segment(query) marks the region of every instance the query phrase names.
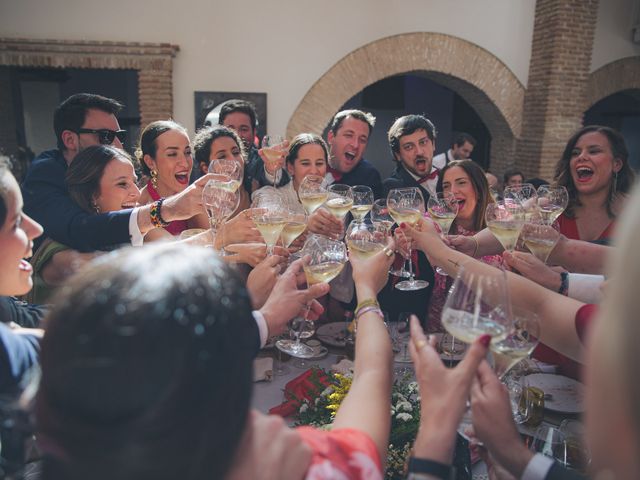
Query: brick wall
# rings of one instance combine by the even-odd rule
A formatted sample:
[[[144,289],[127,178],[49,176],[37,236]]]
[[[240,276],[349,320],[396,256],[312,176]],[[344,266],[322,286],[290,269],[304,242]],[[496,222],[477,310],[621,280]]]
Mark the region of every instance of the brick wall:
[[[587,101],[587,88],[598,6],[598,0],[537,0],[528,84],[525,95],[522,122],[522,135],[517,146],[516,165],[522,169],[527,176],[538,176],[551,180],[555,166],[570,135],[582,125],[582,119]]]

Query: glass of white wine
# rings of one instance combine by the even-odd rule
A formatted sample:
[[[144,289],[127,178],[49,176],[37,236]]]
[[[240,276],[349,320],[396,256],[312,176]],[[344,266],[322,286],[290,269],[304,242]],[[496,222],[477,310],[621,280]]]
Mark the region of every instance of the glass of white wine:
[[[404,223],[413,226],[418,222],[423,215],[425,210],[425,206],[424,199],[419,189],[415,187],[390,190],[387,196],[387,206],[390,214],[397,224]],[[412,291],[425,288],[430,284],[424,280],[416,280],[413,273],[412,254],[411,244],[409,243],[408,250],[409,272],[409,279],[396,283],[395,288],[404,291]]]
[[[526,222],[538,214],[538,196],[535,187],[529,183],[524,183],[518,185],[506,186],[503,192],[503,202],[508,205],[519,203],[524,211]]]
[[[292,243],[306,230],[307,222],[308,218],[305,212],[287,211],[287,222],[284,227],[281,234],[282,243],[285,248],[289,248]]]
[[[262,152],[266,159],[271,164],[277,164],[282,161],[287,152],[287,148],[285,142],[284,137],[280,135],[264,135],[262,143]],[[279,167],[275,169],[273,176],[274,180],[273,185],[277,186],[281,177],[281,168]]]
[[[540,333],[540,322],[538,316],[533,312],[513,306],[512,311],[512,325],[510,330],[505,338],[497,342],[493,342],[490,346],[494,361],[494,370],[496,374],[500,379],[504,379],[505,375],[517,364],[528,357],[538,344]]]
[[[561,234],[551,225],[547,224],[525,223],[520,234],[525,245],[537,259],[545,263],[559,240]]]
[[[318,208],[324,204],[327,199],[328,195],[325,178],[317,175],[307,175],[302,181],[298,189],[298,197],[308,215],[310,215]]]
[[[552,225],[568,206],[569,196],[567,189],[563,186],[559,186],[541,185],[537,191],[537,198],[538,206],[543,222],[547,225]]]
[[[353,199],[353,204],[350,211],[355,221],[364,221],[365,217],[372,209],[374,201],[374,195],[372,190],[370,187],[363,185],[358,185],[351,187]]]
[[[257,228],[260,232],[267,246],[267,255],[272,255],[275,246],[285,226],[288,222],[288,213],[280,199],[272,196],[261,200],[251,211],[252,218]]]
[[[386,246],[388,237],[383,227],[376,225],[354,220],[350,224],[346,231],[345,238],[349,250],[349,254],[361,258],[366,259],[380,251]]]
[[[329,282],[340,274],[347,260],[347,250],[343,242],[330,239],[320,235],[310,235],[302,249],[302,254],[305,261],[303,267],[308,286],[323,282]],[[288,339],[276,341],[276,347],[286,353],[298,358],[312,358],[315,350],[301,342],[301,333],[311,331],[308,325],[313,323],[308,320],[309,304],[307,306],[304,316],[293,319],[290,323],[290,328],[295,340]]]
[[[327,208],[330,213],[339,220],[343,221],[348,212],[350,211],[353,205],[353,195],[351,187],[343,184],[333,184],[328,187],[328,197],[323,207]]]
[[[392,229],[394,222],[393,218],[390,215],[386,199],[378,199],[374,201],[370,218],[373,224],[382,227],[388,236],[392,236]],[[390,274],[398,277],[405,278],[409,278],[409,272],[403,267],[406,262],[403,256],[399,255],[396,261],[401,263],[400,268],[395,268],[395,261],[389,271]]]
[[[226,189],[232,192],[237,191],[242,182],[244,173],[244,167],[243,163],[235,160],[219,159],[215,159],[210,162],[208,169],[208,172],[214,175],[212,180],[220,188]]]
[[[226,188],[221,188],[214,180],[208,181],[203,190],[202,197],[203,205],[208,216],[212,233],[214,250],[215,250],[216,236],[220,226],[229,218],[238,207],[240,200],[240,196],[237,190],[233,191]],[[221,249],[217,254],[224,255],[224,249]]]
[[[431,195],[427,203],[427,208],[431,218],[439,227],[442,238],[446,237],[449,233],[451,226],[457,215],[459,206],[457,201],[452,193],[438,192],[434,195]],[[436,267],[436,272],[441,275],[447,276],[446,271],[440,267]]]
[[[517,243],[520,234],[525,222],[525,213],[523,208],[516,202],[501,201],[488,204],[485,214],[485,220],[489,229],[500,242],[507,251],[513,252]]]

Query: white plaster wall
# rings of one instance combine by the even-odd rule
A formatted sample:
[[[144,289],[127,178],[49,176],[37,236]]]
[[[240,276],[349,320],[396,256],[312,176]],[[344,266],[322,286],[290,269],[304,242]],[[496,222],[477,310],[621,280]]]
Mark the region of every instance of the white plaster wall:
[[[592,72],[613,61],[630,56],[640,55],[640,44],[632,43],[632,26],[640,23],[640,0],[600,0],[593,49],[591,67]]]
[[[109,0],[0,0],[0,36],[24,38],[167,42],[179,45],[180,51],[175,60],[174,83],[174,116],[192,131],[194,124],[194,90],[267,92],[269,131],[283,132],[294,109],[315,81],[346,54],[370,42],[388,36],[407,32],[430,31],[454,35],[479,45],[498,57],[526,84],[530,56],[535,0],[366,0],[254,0],[232,1],[206,0]]]

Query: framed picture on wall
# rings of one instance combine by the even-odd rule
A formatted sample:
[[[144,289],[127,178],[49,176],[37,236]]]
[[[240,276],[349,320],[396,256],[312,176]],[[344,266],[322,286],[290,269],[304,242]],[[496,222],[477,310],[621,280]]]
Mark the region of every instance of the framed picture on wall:
[[[215,114],[219,111],[221,104],[230,99],[240,99],[248,101],[254,104],[258,119],[258,127],[256,132],[256,136],[261,139],[266,134],[267,128],[267,93],[239,92],[206,92],[194,91],[195,109],[195,119],[196,131],[204,125],[208,115],[213,111],[212,117],[217,118]]]

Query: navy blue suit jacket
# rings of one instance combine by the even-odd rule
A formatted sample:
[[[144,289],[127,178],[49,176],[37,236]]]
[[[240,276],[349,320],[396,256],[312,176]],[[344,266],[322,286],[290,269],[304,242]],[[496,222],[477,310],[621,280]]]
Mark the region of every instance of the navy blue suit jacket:
[[[22,186],[25,213],[42,225],[45,234],[35,241],[37,247],[46,236],[74,249],[82,251],[91,251],[103,249],[130,242],[129,225],[131,209],[101,214],[92,214],[85,211],[70,198],[65,183],[67,164],[60,150],[48,150],[39,155],[30,166]]]

